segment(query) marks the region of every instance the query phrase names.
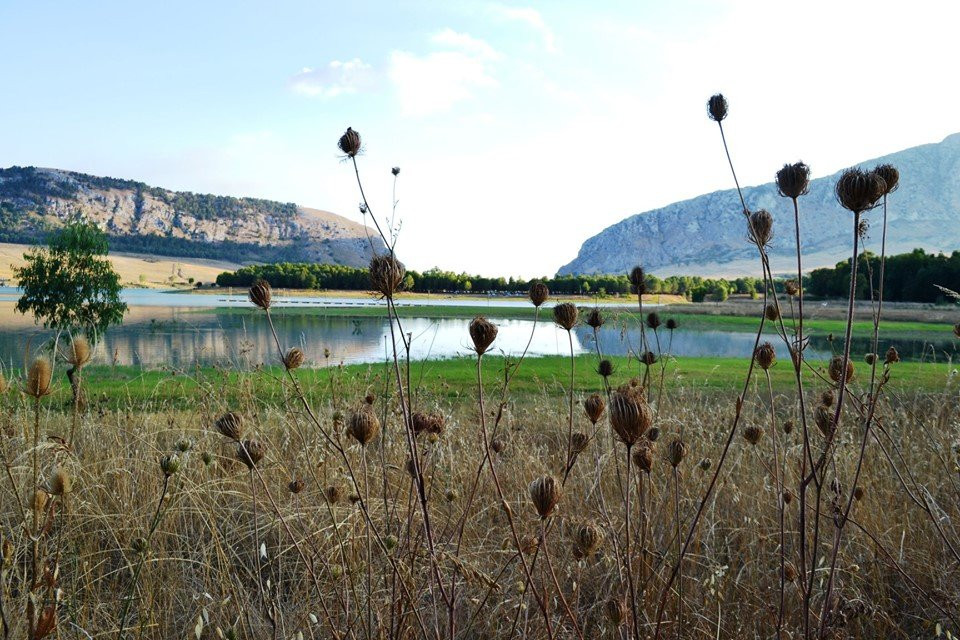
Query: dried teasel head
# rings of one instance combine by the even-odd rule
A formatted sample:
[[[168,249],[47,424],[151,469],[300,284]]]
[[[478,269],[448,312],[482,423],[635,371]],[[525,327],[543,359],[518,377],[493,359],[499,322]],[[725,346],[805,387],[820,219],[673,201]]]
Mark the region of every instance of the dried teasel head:
[[[272,298],[272,292],[270,284],[265,279],[257,279],[251,286],[248,292],[249,300],[256,306],[264,310],[270,309]]]
[[[797,577],[797,571],[793,564],[786,562],[783,567],[783,577],[786,582],[791,583],[795,581]]]
[[[605,323],[605,319],[599,309],[595,307],[596,308],[591,309],[587,315],[586,322],[587,325],[594,329],[599,329]]]
[[[605,402],[602,396],[594,392],[584,403],[584,408],[587,415],[591,422],[595,424],[599,421],[602,416],[605,409]]]
[[[828,372],[831,379],[835,382],[840,383],[841,379],[846,383],[851,381],[854,377],[854,366],[852,360],[843,357],[838,355],[833,357],[829,363]]]
[[[287,370],[294,370],[300,367],[305,362],[305,354],[299,347],[293,347],[287,351],[283,358],[283,364]]]
[[[772,322],[776,322],[780,317],[780,312],[778,308],[775,304],[771,303],[766,306],[764,310],[764,315],[766,319]]]
[[[28,372],[24,390],[28,395],[37,399],[47,395],[51,392],[52,368],[50,361],[45,358],[37,358],[31,365]]]
[[[411,422],[415,433],[420,434],[429,430],[430,418],[428,414],[421,412],[414,412],[411,416]]]
[[[328,503],[332,504],[336,504],[340,502],[342,498],[342,492],[340,488],[334,485],[329,485],[324,491],[324,496]]]
[[[627,609],[624,600],[619,598],[613,597],[606,601],[604,605],[604,614],[608,622],[615,628],[620,627],[623,623],[627,614]]]
[[[652,423],[652,414],[644,396],[644,390],[642,386],[632,386],[624,385],[610,395],[609,419],[612,429],[619,440],[628,446],[633,446],[648,430]]]
[[[543,282],[537,281],[531,285],[528,295],[530,300],[535,307],[540,307],[549,297],[549,288]]]
[[[342,153],[351,158],[355,157],[361,150],[361,141],[360,134],[356,131],[349,127],[348,127],[345,133],[339,138],[338,147]]]
[[[163,456],[160,460],[160,468],[165,477],[169,478],[178,472],[181,467],[181,462],[180,458],[176,453]]]
[[[891,364],[895,363],[900,362],[900,358],[899,354],[897,350],[894,346],[890,346],[885,355],[885,364]],[[958,324],[954,330],[960,338],[960,324]]]
[[[830,439],[834,434],[836,430],[836,426],[833,420],[833,413],[830,408],[820,405],[816,409],[814,415],[814,421],[823,436]]]
[[[498,330],[497,326],[482,316],[477,316],[470,324],[468,328],[469,334],[473,343],[475,352],[479,355],[484,355],[497,336]]]
[[[798,295],[800,291],[800,287],[797,281],[789,280],[784,285],[784,289],[787,295],[793,297]]]
[[[646,319],[646,323],[649,328],[656,330],[662,325],[661,319],[658,313],[652,312],[647,315]]]
[[[492,450],[496,453],[501,453],[505,450],[506,446],[505,442],[500,439],[493,439],[490,444]]]
[[[667,448],[667,456],[668,460],[673,467],[679,466],[689,451],[688,446],[681,440],[678,438],[670,442]]]
[[[648,350],[640,355],[640,360],[644,365],[649,367],[656,363],[658,359],[655,353]]]
[[[766,209],[760,209],[751,213],[749,219],[749,225],[750,237],[760,246],[766,246],[773,237],[773,217]]]
[[[647,293],[646,276],[644,269],[640,265],[633,267],[628,276],[631,286],[632,293],[642,295]]]
[[[598,549],[603,539],[602,533],[595,523],[591,522],[586,522],[577,527],[574,533],[574,552],[582,557],[587,557],[593,555]]]
[[[645,440],[641,440],[634,449],[632,453],[632,462],[640,471],[650,474],[654,460],[654,455],[655,451],[654,446],[651,442]]]
[[[369,277],[372,289],[387,298],[391,298],[400,289],[406,274],[405,266],[391,254],[377,255],[372,258],[369,265]]]
[[[666,319],[666,328],[671,331],[677,329],[679,325],[677,320],[673,318]]]
[[[728,111],[728,103],[726,99],[722,94],[718,93],[710,97],[707,103],[707,111],[710,119],[720,123],[727,117]]]
[[[572,303],[566,302],[558,304],[553,307],[553,315],[555,323],[564,329],[568,331],[572,330],[577,323],[579,315],[579,309]]]
[[[651,443],[655,443],[658,439],[660,434],[660,429],[657,427],[651,427],[647,433],[646,437]]]
[[[754,357],[756,363],[762,370],[768,370],[776,363],[776,357],[775,350],[771,343],[765,342],[758,346],[755,352]]]
[[[289,492],[295,495],[300,493],[304,490],[305,486],[305,481],[299,478],[295,478],[288,483],[288,488]]]
[[[561,496],[561,491],[559,482],[552,476],[547,475],[536,479],[530,484],[528,489],[530,498],[539,516],[544,519],[550,516],[556,508]]]
[[[612,376],[615,368],[610,360],[606,359],[602,359],[598,364],[597,371],[598,374],[605,378]]]
[[[763,430],[755,425],[749,425],[744,429],[743,434],[745,439],[749,444],[754,445],[758,444],[761,439],[763,434]]]
[[[241,414],[231,411],[218,418],[215,423],[215,428],[224,436],[232,440],[239,441],[243,434],[243,418]]]
[[[236,454],[238,460],[242,462],[251,470],[259,464],[264,457],[266,452],[266,448],[264,444],[257,440],[245,440],[238,443]]]
[[[808,193],[810,174],[810,168],[804,162],[798,162],[793,164],[785,164],[776,174],[776,184],[780,195],[787,198],[796,199]]]
[[[377,437],[380,431],[380,422],[374,410],[370,405],[364,404],[361,408],[351,414],[347,428],[348,434],[358,442],[361,446],[365,446]]]
[[[81,334],[72,338],[64,353],[64,359],[72,366],[79,369],[86,365],[91,359],[92,352],[90,344],[86,337]]]
[[[820,399],[820,403],[822,406],[829,407],[833,406],[835,399],[835,395],[833,390],[828,389],[821,393]]]
[[[398,176],[401,170],[399,166],[393,166],[391,170],[391,174],[394,176]]]
[[[68,473],[63,468],[57,467],[47,482],[47,490],[49,494],[56,496],[62,496],[72,491],[72,480]]]
[[[38,488],[34,491],[31,503],[33,510],[38,513],[42,513],[46,508],[49,503],[50,495],[43,489]]]
[[[873,172],[881,177],[885,181],[883,195],[887,195],[895,191],[899,185],[899,170],[891,164],[885,163],[874,168]]]
[[[698,464],[699,469],[705,472],[709,470],[712,466],[712,462],[711,458],[707,457],[702,459]]]
[[[866,353],[864,356],[864,362],[868,365],[873,365],[877,360],[877,354],[873,353]]]
[[[793,420],[788,420],[783,423],[782,427],[784,434],[791,434],[795,426]]]
[[[869,172],[856,168],[851,168],[842,173],[835,187],[835,192],[838,202],[845,208],[855,213],[861,213],[874,207],[883,195],[886,188],[886,184],[881,176],[874,172]]]
[[[578,455],[584,451],[589,444],[590,440],[589,436],[582,432],[574,432],[570,438],[570,450],[573,455]]]
[[[858,485],[853,492],[853,496],[856,501],[861,501],[865,498],[866,494],[864,487]]]

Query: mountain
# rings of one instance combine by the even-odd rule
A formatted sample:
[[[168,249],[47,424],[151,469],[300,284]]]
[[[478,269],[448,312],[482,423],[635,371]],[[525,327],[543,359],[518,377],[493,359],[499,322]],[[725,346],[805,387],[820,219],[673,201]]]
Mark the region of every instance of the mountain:
[[[0,242],[31,243],[40,241],[46,234],[77,214],[100,225],[109,235],[112,250],[171,256],[227,260],[240,263],[258,262],[301,261],[366,266],[371,256],[367,227],[332,213],[268,200],[177,192],[150,186],[136,181],[94,176],[56,169],[28,167],[12,167],[0,170]],[[377,250],[384,245],[377,240]]]
[[[679,274],[714,276],[757,275],[756,249],[746,241],[746,227],[736,189],[711,193],[632,216],[604,230],[584,242],[577,257],[559,270],[559,274],[624,273],[638,263],[660,276]],[[960,248],[960,134],[952,134],[939,143],[918,146],[861,163],[865,169],[881,163],[892,163],[900,172],[900,188],[889,197],[887,253],[906,252],[918,247],[933,251],[950,251]],[[805,269],[831,265],[849,256],[852,239],[852,214],[839,206],[833,193],[839,172],[811,181],[809,194],[800,198],[800,225]],[[765,208],[774,215],[774,238],[769,249],[774,273],[795,271],[795,232],[791,201],[779,196],[773,182],[743,189],[746,206],[752,210]],[[865,215],[871,225],[866,248],[879,252],[883,211],[877,209]]]

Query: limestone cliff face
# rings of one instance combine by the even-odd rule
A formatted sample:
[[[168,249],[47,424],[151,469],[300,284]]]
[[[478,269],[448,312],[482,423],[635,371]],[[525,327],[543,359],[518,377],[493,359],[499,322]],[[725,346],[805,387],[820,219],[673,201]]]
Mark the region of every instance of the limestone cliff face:
[[[367,228],[336,214],[286,203],[250,198],[238,198],[168,191],[133,181],[98,177],[55,169],[13,167],[0,171],[0,240],[11,242],[36,241],[42,234],[78,214],[100,225],[110,236],[113,249],[165,255],[228,259],[235,262],[295,260],[365,266],[371,254]]]
[[[735,189],[708,194],[629,217],[585,241],[575,259],[560,269],[561,274],[596,273],[621,273],[640,263],[658,275],[687,274],[738,276],[757,275],[756,250],[746,240],[746,228]],[[865,169],[887,161],[900,169],[900,188],[889,197],[888,253],[905,252],[918,247],[934,251],[952,251],[960,247],[960,134],[953,134],[937,144],[922,145],[861,163]],[[852,215],[837,204],[833,190],[840,172],[811,182],[809,194],[801,198],[801,238],[807,268],[830,265],[849,257],[852,234]],[[770,252],[774,271],[787,272],[795,267],[795,236],[791,201],[779,197],[773,183],[743,189],[746,203],[751,210],[766,208],[775,216],[774,235]],[[882,212],[875,210],[865,215],[871,225],[866,248],[879,252]]]

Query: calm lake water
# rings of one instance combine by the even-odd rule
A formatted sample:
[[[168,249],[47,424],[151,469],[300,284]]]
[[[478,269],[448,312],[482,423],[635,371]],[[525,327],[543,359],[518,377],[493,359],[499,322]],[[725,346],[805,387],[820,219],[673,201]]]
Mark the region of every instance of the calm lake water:
[[[225,305],[214,295],[168,294],[134,289],[124,294],[132,310],[122,326],[112,328],[98,348],[98,362],[149,367],[169,366],[181,368],[199,364],[216,364],[244,368],[277,361],[276,347],[264,315],[218,311],[216,305]],[[306,352],[310,366],[328,366],[343,363],[382,362],[389,348],[390,328],[385,318],[326,317],[310,314],[283,313],[273,316],[282,347],[299,346]],[[467,319],[402,319],[403,331],[412,335],[412,359],[447,358],[470,354]],[[712,331],[689,331],[680,329],[671,336],[666,330],[660,333],[662,350],[676,355],[747,357],[751,352],[755,335],[748,332]],[[31,320],[14,312],[15,289],[0,290],[0,357],[5,367],[21,365],[28,350],[37,350],[52,334],[32,324]],[[493,353],[520,354],[528,342],[533,321],[496,319],[496,307],[530,304],[521,300],[491,300],[488,316],[500,326]],[[937,361],[958,356],[952,335],[945,332],[944,339],[934,344],[907,336],[893,341],[881,341],[881,350],[894,343],[905,358],[915,359],[935,352]],[[603,353],[621,355],[635,352],[641,347],[639,326],[615,326],[610,323],[599,332]],[[566,355],[570,349],[567,333],[548,321],[537,325],[529,351],[530,355]],[[579,326],[572,335],[575,354],[595,350],[592,329]],[[832,352],[825,336],[813,336],[807,357],[826,358]],[[370,300],[345,298],[333,302],[336,306],[377,304]],[[870,349],[868,338],[854,341],[853,352],[859,357]],[[243,296],[225,296],[233,306],[251,306]],[[787,355],[775,335],[768,338],[775,346],[781,359]],[[311,305],[331,302],[327,299],[303,298],[300,304]],[[475,299],[458,304],[477,304]]]

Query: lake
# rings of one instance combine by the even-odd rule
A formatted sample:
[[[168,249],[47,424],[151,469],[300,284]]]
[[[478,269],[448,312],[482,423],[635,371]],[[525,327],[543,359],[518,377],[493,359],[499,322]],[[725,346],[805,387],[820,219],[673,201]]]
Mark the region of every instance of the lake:
[[[183,368],[198,364],[246,368],[277,361],[276,347],[264,314],[218,310],[218,306],[252,306],[242,295],[201,295],[138,290],[123,292],[131,309],[123,325],[111,329],[98,347],[97,362],[109,364]],[[300,346],[311,366],[382,362],[389,350],[390,328],[385,318],[329,316],[286,312],[273,314],[278,335],[283,347]],[[412,359],[459,357],[471,353],[466,319],[404,318],[403,331],[412,335]],[[682,356],[748,357],[756,335],[750,332],[689,330],[680,329],[671,336],[665,329],[660,332],[662,351]],[[15,289],[0,289],[0,357],[5,368],[21,366],[27,353],[38,349],[53,335],[13,310],[13,302],[18,296]],[[493,299],[484,311],[500,328],[492,353],[520,354],[530,338],[533,320],[497,319],[496,308],[530,304],[521,299]],[[600,331],[601,346],[605,354],[623,355],[637,352],[641,341],[639,326],[607,324]],[[570,348],[567,333],[549,321],[539,322],[530,345],[529,355],[567,355]],[[938,362],[948,353],[956,359],[956,345],[951,333],[945,331],[943,340],[935,343],[907,336],[893,341],[905,359],[916,359],[935,351]],[[366,298],[321,299],[304,297],[296,303],[285,299],[283,305],[383,306]],[[582,326],[572,333],[575,354],[596,350],[592,329]],[[807,352],[809,358],[826,358],[832,353],[826,336],[814,335]],[[859,358],[871,348],[868,337],[855,339],[852,352]],[[772,335],[768,338],[777,348],[779,358],[787,357],[781,342]],[[458,303],[477,307],[475,298]],[[881,352],[891,342],[881,341]]]

